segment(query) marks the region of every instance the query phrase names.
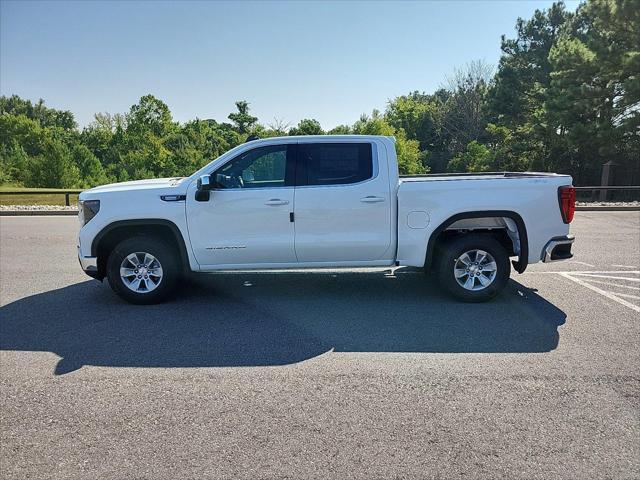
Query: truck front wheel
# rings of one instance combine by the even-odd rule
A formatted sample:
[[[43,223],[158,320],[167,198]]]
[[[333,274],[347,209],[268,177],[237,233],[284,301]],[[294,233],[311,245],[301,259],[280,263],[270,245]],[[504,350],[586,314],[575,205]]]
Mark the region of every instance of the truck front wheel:
[[[485,234],[464,234],[441,246],[438,273],[440,283],[451,293],[460,300],[468,302],[479,302],[486,301],[496,296],[506,287],[510,274],[510,266],[508,253],[502,245],[494,238]]]
[[[177,259],[177,255],[169,245],[158,239],[141,236],[127,239],[121,242],[113,249],[108,258],[107,265],[107,275],[110,286],[120,297],[133,304],[153,304],[161,302],[175,287],[179,274],[179,265]]]

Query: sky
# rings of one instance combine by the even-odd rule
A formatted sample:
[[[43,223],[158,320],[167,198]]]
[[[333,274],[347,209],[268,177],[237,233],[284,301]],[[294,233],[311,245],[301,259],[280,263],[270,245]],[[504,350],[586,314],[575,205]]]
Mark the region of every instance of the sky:
[[[92,121],[95,112],[124,113],[144,95],[150,93],[167,103],[175,120],[183,122],[196,118],[226,121],[237,99],[250,101],[251,111],[265,125],[277,118],[293,125],[303,118],[316,118],[325,129],[355,122],[361,114],[384,109],[389,99],[415,90],[432,92],[442,85],[455,69],[477,59],[498,66],[501,34],[514,37],[517,17],[530,18],[535,10],[548,8],[553,2],[544,0],[531,1],[315,2],[112,1],[108,2],[0,1],[0,93],[36,100],[42,97],[50,107],[72,111],[81,127]],[[568,8],[574,10],[578,2],[567,1]]]

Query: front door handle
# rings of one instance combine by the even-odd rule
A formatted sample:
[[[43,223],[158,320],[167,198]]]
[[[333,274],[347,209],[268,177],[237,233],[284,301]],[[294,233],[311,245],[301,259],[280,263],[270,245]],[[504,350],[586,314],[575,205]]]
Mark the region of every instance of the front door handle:
[[[368,197],[361,198],[360,201],[364,203],[375,203],[384,202],[386,198],[382,197],[372,196],[366,196]]]
[[[265,205],[274,206],[285,205],[289,204],[289,201],[275,198],[273,199],[271,199],[266,202],[265,201]]]

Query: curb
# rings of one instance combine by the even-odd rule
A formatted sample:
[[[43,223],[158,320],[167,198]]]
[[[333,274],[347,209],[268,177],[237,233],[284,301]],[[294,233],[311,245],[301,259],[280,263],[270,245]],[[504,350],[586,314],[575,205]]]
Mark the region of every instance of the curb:
[[[78,210],[4,210],[0,212],[0,216],[78,216]]]

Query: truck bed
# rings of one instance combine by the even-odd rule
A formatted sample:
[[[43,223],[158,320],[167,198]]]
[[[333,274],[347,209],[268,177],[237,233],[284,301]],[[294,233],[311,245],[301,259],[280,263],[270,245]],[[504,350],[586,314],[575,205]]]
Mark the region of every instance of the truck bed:
[[[520,218],[526,229],[528,252],[528,263],[535,263],[541,260],[543,248],[552,238],[569,234],[569,226],[563,222],[559,205],[558,188],[572,183],[571,176],[549,173],[527,172],[481,172],[483,173],[418,175],[400,177],[397,193],[398,207],[398,242],[397,257],[401,264],[414,266],[425,260],[415,253],[420,252],[419,247],[426,244],[434,231],[447,220],[457,215],[472,212],[476,215],[486,212],[486,217],[501,217],[500,212]],[[421,219],[422,224],[414,220]]]

